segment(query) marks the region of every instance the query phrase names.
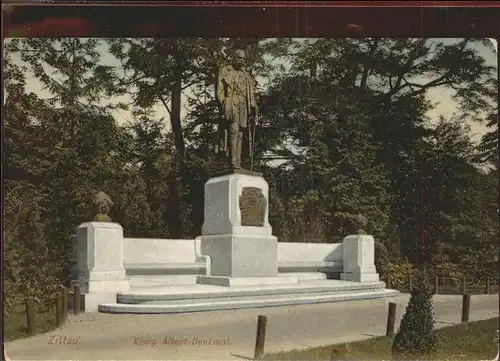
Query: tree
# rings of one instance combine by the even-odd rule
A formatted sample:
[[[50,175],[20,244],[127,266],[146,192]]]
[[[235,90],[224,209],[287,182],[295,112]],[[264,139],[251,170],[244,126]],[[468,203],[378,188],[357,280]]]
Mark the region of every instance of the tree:
[[[498,169],[498,135],[498,79],[492,85],[491,99],[494,104],[496,104],[495,108],[488,113],[486,113],[486,125],[489,129],[487,133],[482,136],[481,142],[479,146],[481,161],[488,166]]]
[[[491,113],[488,117],[488,121],[487,125],[491,130],[486,133],[482,138],[480,149],[482,151],[483,161],[488,164],[498,169],[498,136],[499,138],[498,129],[498,123],[497,114]]]
[[[334,87],[352,89],[351,93],[360,100],[371,92],[370,104],[372,141],[378,143],[376,160],[385,164],[391,184],[391,206],[390,223],[396,226],[396,232],[402,253],[415,263],[421,239],[422,215],[426,211],[421,203],[425,190],[423,167],[428,158],[421,151],[425,146],[429,130],[425,113],[434,106],[425,99],[426,91],[436,87],[451,88],[458,103],[461,117],[480,122],[483,112],[493,111],[493,104],[488,100],[491,94],[494,67],[488,66],[473,45],[484,41],[467,39],[445,42],[427,39],[346,39],[338,40],[324,39],[305,45],[303,61],[296,63],[297,70],[306,70],[312,61],[317,62],[319,76],[324,77]],[[346,101],[333,95],[333,100],[341,106]]]
[[[422,236],[421,243],[425,242],[427,261],[432,263],[443,261],[450,256],[450,252],[442,252],[447,244],[453,248],[458,245],[461,232],[467,233],[472,232],[478,234],[476,226],[482,222],[476,216],[474,208],[476,193],[473,185],[478,173],[477,163],[475,163],[476,148],[470,139],[468,129],[459,120],[444,120],[442,117],[436,127],[431,130],[427,141],[422,148],[423,163],[421,180],[423,193],[421,209],[423,214],[421,225],[425,232]]]
[[[17,56],[25,67],[24,71],[30,71],[49,94],[45,99],[40,99],[32,94],[26,94],[18,67],[11,62],[10,72],[12,81],[5,87],[10,100],[9,106],[12,111],[6,115],[9,136],[7,140],[8,156],[12,161],[8,174],[16,179],[31,182],[40,192],[41,218],[44,224],[43,231],[52,244],[48,247],[66,263],[57,276],[62,280],[67,281],[72,260],[73,235],[77,226],[85,220],[94,195],[99,189],[113,195],[107,188],[112,186],[113,179],[123,166],[122,150],[124,135],[109,112],[116,104],[102,104],[101,100],[112,93],[112,84],[108,66],[100,65],[99,39],[33,39],[13,39],[6,47],[10,57]],[[29,139],[25,144],[21,143],[24,139]],[[30,145],[31,149],[21,150]]]
[[[392,354],[399,358],[415,359],[415,357],[424,356],[436,350],[438,341],[434,328],[434,317],[432,301],[432,294],[429,288],[424,269],[419,271],[412,290],[410,300],[402,319],[399,330],[395,336],[392,347]]]
[[[26,83],[25,68],[14,61],[11,54],[7,53],[5,59],[5,94],[4,141],[5,163],[4,173],[5,207],[4,217],[5,245],[4,253],[5,259],[5,283],[6,299],[5,306],[7,312],[15,312],[26,295],[34,296],[38,307],[43,309],[52,306],[51,299],[61,275],[65,273],[65,266],[69,260],[59,258],[52,246],[51,239],[46,233],[48,195],[46,191],[47,185],[51,180],[49,176],[56,155],[53,150],[57,140],[47,127],[47,118],[51,116],[51,108],[34,93],[26,94]]]
[[[498,69],[499,65],[497,63],[497,76],[492,78],[490,84],[490,90],[486,97],[490,102],[491,106],[485,109],[483,113],[483,122],[488,128],[488,132],[482,136],[481,142],[479,146],[480,154],[480,160],[485,164],[494,168],[498,168],[498,93]],[[497,61],[498,59],[498,49],[494,49],[497,53]]]
[[[135,118],[128,124],[126,128],[130,135],[131,153],[128,158],[134,165],[134,170],[137,174],[138,180],[135,196],[141,201],[135,206],[141,205],[141,209],[136,209],[134,218],[130,220],[130,226],[129,230],[136,238],[140,235],[144,237],[171,237],[177,227],[173,222],[178,218],[171,213],[179,211],[170,204],[172,178],[177,176],[176,172],[173,145],[164,131],[163,119],[155,119],[147,112],[134,112]]]
[[[430,131],[426,123],[425,113],[431,108],[422,95],[416,97],[399,99],[388,106],[384,106],[381,111],[379,102],[372,102],[372,109],[373,117],[372,124],[374,137],[379,145],[376,159],[385,166],[389,183],[390,204],[389,218],[390,230],[386,231],[384,237],[388,248],[407,258],[412,262],[416,262],[419,251],[421,224],[421,197],[423,190],[422,182],[423,176],[422,167],[425,162],[425,157],[422,152]]]
[[[302,213],[304,218],[303,226],[296,224],[297,227],[303,227],[306,234],[304,238],[308,241],[320,239],[331,242],[345,236],[352,221],[361,213],[369,219],[368,230],[378,236],[386,226],[387,218],[387,181],[384,167],[376,163],[377,143],[373,141],[371,127],[371,115],[367,106],[372,98],[370,93],[353,96],[353,86],[343,78],[350,75],[340,74],[334,89],[331,85],[331,79],[323,73],[313,82],[298,69],[290,77],[283,77],[271,88],[269,101],[265,109],[272,109],[271,114],[275,114],[280,118],[273,119],[275,125],[279,124],[279,130],[274,132],[282,142],[291,138],[293,144],[301,146],[295,154],[279,148],[272,149],[275,153],[287,155],[290,159],[286,165],[291,168],[288,183],[294,181],[292,194],[296,194],[287,205],[293,206],[295,212]],[[306,229],[306,225],[310,227],[314,225],[315,229]],[[290,216],[291,219],[298,220],[297,216]]]

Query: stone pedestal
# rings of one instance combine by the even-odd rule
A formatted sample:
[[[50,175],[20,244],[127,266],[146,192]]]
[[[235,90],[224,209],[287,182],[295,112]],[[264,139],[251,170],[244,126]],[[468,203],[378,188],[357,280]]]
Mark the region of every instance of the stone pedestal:
[[[202,236],[209,235],[232,234],[244,234],[268,236],[272,236],[272,228],[269,223],[268,216],[268,193],[269,189],[267,183],[260,173],[245,171],[241,170],[228,174],[221,175],[208,180],[205,185],[204,222],[202,228]],[[247,226],[242,223],[242,216],[240,208],[240,198],[244,188],[256,188],[260,189],[266,202],[264,213],[263,226]]]
[[[374,239],[373,236],[367,235],[349,235],[343,239],[343,272],[341,275],[341,280],[360,282],[375,282],[379,281],[379,275],[376,270],[375,265]]]
[[[272,229],[268,219],[268,184],[260,173],[238,170],[209,179],[205,185],[204,222],[200,239],[202,254],[210,257],[210,266],[206,276],[197,277],[197,283],[224,286],[249,285],[263,285],[289,283],[297,283],[298,279],[294,277],[278,277],[277,246],[278,239],[272,235]]]
[[[105,302],[116,302],[116,292],[129,291],[129,284],[125,277],[125,270],[123,266],[123,244],[124,240],[122,227],[118,224],[114,223],[100,222],[89,222],[80,225],[77,231],[75,248],[76,264],[73,282],[79,284],[82,294],[84,294],[84,302],[85,312],[96,312],[99,304]]]

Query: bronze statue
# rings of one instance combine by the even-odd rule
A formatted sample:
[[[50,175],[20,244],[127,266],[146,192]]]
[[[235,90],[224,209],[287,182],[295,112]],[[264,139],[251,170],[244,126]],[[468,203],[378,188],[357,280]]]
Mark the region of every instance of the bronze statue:
[[[109,215],[109,213],[114,205],[114,203],[108,195],[102,191],[99,191],[96,195],[94,200],[97,209],[97,213],[95,217],[94,216],[94,221],[99,222],[110,222],[112,221]]]
[[[362,235],[366,235],[367,233],[364,229],[368,226],[368,221],[367,217],[362,214],[358,214],[352,218],[347,222],[347,230],[349,234],[349,235],[354,234]]]
[[[235,169],[241,168],[241,160],[243,137],[244,132],[248,131],[250,157],[253,157],[253,145],[254,137],[252,132],[252,128],[255,124],[258,110],[256,99],[256,80],[245,67],[245,52],[239,49],[234,52],[233,60],[231,64],[221,67],[219,71],[217,90],[217,98],[220,105],[222,121],[224,150],[229,157],[231,167]]]

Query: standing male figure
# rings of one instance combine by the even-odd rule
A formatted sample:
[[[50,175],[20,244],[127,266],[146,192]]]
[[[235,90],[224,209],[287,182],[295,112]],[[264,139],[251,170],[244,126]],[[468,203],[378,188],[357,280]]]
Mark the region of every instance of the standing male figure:
[[[243,132],[249,128],[251,122],[255,117],[257,113],[257,107],[255,91],[256,82],[252,75],[245,69],[245,52],[239,49],[234,52],[232,64],[220,67],[217,88],[217,97],[220,104],[223,120],[229,134],[229,149],[231,166],[234,168],[241,168],[241,159],[243,136]]]

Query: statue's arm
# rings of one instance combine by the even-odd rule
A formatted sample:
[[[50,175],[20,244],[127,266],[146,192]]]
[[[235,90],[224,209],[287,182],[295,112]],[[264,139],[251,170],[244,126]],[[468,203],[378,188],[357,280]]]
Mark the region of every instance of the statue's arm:
[[[250,81],[251,86],[252,98],[251,96],[252,101],[251,106],[255,108],[257,107],[256,98],[256,94],[257,84],[258,84],[256,79],[252,74],[251,76],[251,83]]]
[[[250,106],[254,115],[256,116],[259,112],[257,101],[257,96],[256,92],[258,83],[257,82],[256,78],[251,73],[247,73],[249,74],[250,82],[250,90],[251,94],[250,99]]]
[[[220,67],[219,69],[217,83],[217,92],[216,96],[219,103],[222,104],[225,98],[224,80],[225,72],[225,67]]]

